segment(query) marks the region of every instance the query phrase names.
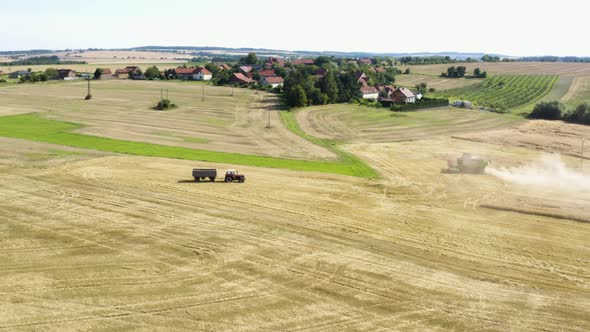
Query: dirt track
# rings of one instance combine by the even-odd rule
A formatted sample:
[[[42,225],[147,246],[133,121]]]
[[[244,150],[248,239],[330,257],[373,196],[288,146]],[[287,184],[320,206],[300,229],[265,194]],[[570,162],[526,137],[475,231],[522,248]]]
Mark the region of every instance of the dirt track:
[[[523,155],[523,149],[498,150],[495,146],[455,140],[355,145],[347,147],[381,169],[385,179],[372,181],[337,176],[243,167],[248,179],[245,184],[190,183],[191,167],[227,167],[223,165],[123,156],[106,156],[75,150],[78,154],[54,157],[42,155],[62,147],[0,138],[0,230],[0,265],[4,274],[0,281],[0,328],[34,330],[112,329],[265,330],[419,330],[590,330],[588,224],[477,208],[477,200],[489,193],[508,193],[515,189],[491,177],[445,176],[438,174],[447,154],[477,147],[503,161]]]

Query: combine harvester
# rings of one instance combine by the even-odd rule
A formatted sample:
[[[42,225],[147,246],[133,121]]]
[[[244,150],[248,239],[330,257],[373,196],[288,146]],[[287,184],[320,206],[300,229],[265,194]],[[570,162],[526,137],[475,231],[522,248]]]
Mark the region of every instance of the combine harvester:
[[[469,153],[465,153],[460,157],[456,158],[456,160],[448,160],[448,168],[442,170],[443,173],[456,174],[460,173],[467,174],[483,174],[488,164],[488,162],[478,157],[474,157]]]

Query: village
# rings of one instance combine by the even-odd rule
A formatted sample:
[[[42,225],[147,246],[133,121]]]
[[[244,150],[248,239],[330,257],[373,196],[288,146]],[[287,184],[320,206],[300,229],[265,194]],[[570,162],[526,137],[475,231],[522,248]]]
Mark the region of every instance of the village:
[[[330,69],[326,69],[319,64],[317,59],[297,59],[289,60],[277,57],[268,57],[265,61],[255,64],[238,63],[233,65],[226,63],[211,62],[204,66],[191,66],[183,65],[176,68],[148,72],[151,68],[144,70],[138,66],[132,65],[113,70],[109,68],[98,68],[93,72],[77,72],[72,69],[48,69],[44,72],[36,73],[30,70],[16,70],[7,75],[12,79],[17,79],[21,82],[53,80],[62,80],[66,81],[84,79],[107,80],[111,79],[126,80],[166,80],[175,79],[183,81],[213,81],[219,85],[266,88],[275,92],[282,92],[286,76],[296,68],[307,67],[312,68],[311,73],[314,80],[316,81],[326,76]],[[423,99],[423,93],[417,90],[394,85],[393,82],[371,82],[370,74],[385,74],[387,70],[398,70],[394,68],[387,68],[385,63],[379,63],[375,59],[367,58],[360,58],[356,59],[346,59],[346,64],[355,66],[359,69],[354,71],[358,92],[354,97],[371,101],[378,101],[384,104],[413,104]],[[216,80],[217,76],[226,76],[225,80]]]

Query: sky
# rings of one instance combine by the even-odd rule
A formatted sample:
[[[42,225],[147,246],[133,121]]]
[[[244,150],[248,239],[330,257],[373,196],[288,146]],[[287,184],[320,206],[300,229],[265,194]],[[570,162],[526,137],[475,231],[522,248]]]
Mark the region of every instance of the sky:
[[[536,1],[500,0],[432,0],[410,1],[384,0],[358,1],[304,0],[247,1],[229,0],[202,1],[194,0],[139,1],[135,0],[0,0],[0,13],[2,20],[0,31],[0,50],[52,49],[125,48],[150,45],[173,46],[205,46],[265,48],[285,50],[344,51],[391,53],[452,51],[493,53],[517,56],[533,55],[590,56],[590,45],[587,34],[590,30],[586,15],[585,0]]]

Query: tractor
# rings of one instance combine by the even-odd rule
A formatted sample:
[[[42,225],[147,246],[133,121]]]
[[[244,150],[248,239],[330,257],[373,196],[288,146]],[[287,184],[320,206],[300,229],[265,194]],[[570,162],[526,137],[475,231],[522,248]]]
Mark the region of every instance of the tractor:
[[[245,175],[239,174],[237,170],[231,169],[230,169],[226,171],[225,178],[225,182],[232,182],[237,181],[241,183],[245,182]]]

